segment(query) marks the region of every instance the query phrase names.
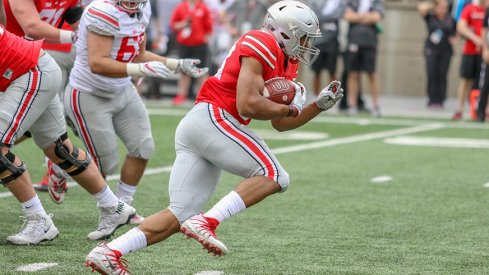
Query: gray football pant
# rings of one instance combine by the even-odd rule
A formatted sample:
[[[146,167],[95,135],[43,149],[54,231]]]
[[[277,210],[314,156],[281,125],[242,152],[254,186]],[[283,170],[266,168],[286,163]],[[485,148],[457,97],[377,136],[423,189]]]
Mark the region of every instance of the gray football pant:
[[[144,159],[149,159],[154,152],[155,146],[151,131],[151,127],[148,113],[145,106],[135,88],[131,83],[112,98],[101,97],[74,89],[68,84],[65,91],[64,100],[65,111],[74,123],[83,142],[86,148],[101,171],[105,175],[111,175],[116,171],[119,165],[119,153],[117,139],[118,136],[126,147],[129,156]]]
[[[169,186],[170,205],[169,209],[178,219],[182,223],[192,216],[202,211],[204,205],[212,195],[219,180],[222,169],[232,174],[247,178],[258,176],[265,176],[277,182],[282,187],[282,191],[286,190],[289,184],[289,176],[272,153],[264,141],[245,125],[241,124],[227,112],[208,103],[199,103],[190,110],[177,127],[175,138],[176,159],[171,172]]]

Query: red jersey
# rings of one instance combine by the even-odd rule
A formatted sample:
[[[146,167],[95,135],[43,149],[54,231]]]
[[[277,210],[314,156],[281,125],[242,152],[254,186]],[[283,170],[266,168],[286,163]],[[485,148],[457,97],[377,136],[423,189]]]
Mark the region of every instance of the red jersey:
[[[472,30],[476,35],[480,36],[484,18],[485,14],[485,8],[477,5],[472,4],[468,4],[462,11],[461,15],[460,20],[465,20],[467,24]],[[467,39],[464,48],[463,53],[467,55],[474,55],[482,53],[471,40]]]
[[[68,23],[62,23],[62,16],[67,9],[78,5],[79,0],[33,0],[41,20],[57,28],[62,28],[68,30],[72,30]],[[30,38],[25,36],[25,34],[12,12],[10,5],[9,0],[3,0],[7,20],[6,29],[12,33],[30,40]],[[43,49],[67,52],[71,51],[72,44],[55,44],[43,43]]]
[[[186,28],[176,31],[176,41],[182,45],[191,46],[201,45],[206,43],[206,36],[212,32],[212,16],[205,3],[201,1],[196,1],[193,8],[191,8],[187,0],[179,3],[172,14],[170,25],[174,30],[174,24],[189,17],[191,18],[191,24],[189,28]]]
[[[24,74],[37,65],[42,44],[42,40],[34,41],[28,41],[5,30],[4,26],[0,24],[0,52],[3,54],[0,54],[0,92],[4,92],[12,82],[20,76]]]
[[[253,30],[241,36],[231,49],[217,73],[205,81],[197,97],[196,103],[206,102],[219,107],[225,110],[243,124],[248,124],[251,120],[239,115],[236,104],[236,90],[238,78],[241,67],[241,57],[248,57],[253,58],[260,62],[263,68],[263,79],[266,80],[276,77],[283,77],[290,80],[294,80],[297,76],[298,68],[297,62],[291,62],[283,52],[273,36],[267,32],[259,30]]]

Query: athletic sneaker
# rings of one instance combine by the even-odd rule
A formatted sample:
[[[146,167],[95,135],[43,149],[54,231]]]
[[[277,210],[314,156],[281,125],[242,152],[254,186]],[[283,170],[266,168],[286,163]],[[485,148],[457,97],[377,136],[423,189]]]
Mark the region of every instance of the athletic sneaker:
[[[30,245],[37,244],[44,241],[51,241],[59,235],[59,231],[58,230],[53,223],[51,218],[52,214],[47,215],[43,214],[35,214],[31,215],[27,215],[26,217],[20,217],[24,219],[24,223],[20,232],[14,235],[7,237],[7,241],[13,244],[20,245]]]
[[[179,95],[177,95],[173,98],[172,103],[174,106],[178,106],[182,105],[187,102],[187,97],[185,96]]]
[[[456,112],[453,116],[451,120],[454,121],[460,121],[462,118],[462,113],[460,112]]]
[[[55,203],[60,204],[64,201],[64,197],[67,190],[67,181],[66,177],[65,172],[61,170],[58,166],[56,170],[54,164],[50,159],[47,163],[48,169],[48,191],[51,198]],[[61,171],[55,171],[59,169]]]
[[[136,212],[134,208],[128,205],[121,201],[119,201],[116,205],[109,207],[102,207],[97,204],[97,207],[100,209],[99,226],[97,230],[92,232],[87,235],[88,239],[95,240],[102,240],[107,239],[120,227],[124,225],[129,223],[130,219],[133,217]]]
[[[120,257],[122,256],[120,252],[116,250],[110,249],[105,242],[99,244],[87,255],[86,260],[86,266],[92,267],[92,272],[95,271],[99,272],[100,274],[121,275],[131,275],[127,268],[128,266],[126,260]]]
[[[129,223],[135,225],[139,225],[143,222],[145,218],[137,213],[130,219]],[[128,205],[132,205],[132,203],[134,199],[132,198],[127,198],[123,197],[119,199]]]
[[[48,169],[45,174],[41,181],[34,183],[33,184],[34,189],[38,191],[44,192],[48,192],[48,185],[49,173],[49,169]]]
[[[182,233],[188,237],[196,240],[203,245],[204,248],[208,250],[208,253],[213,253],[214,255],[221,256],[228,253],[227,247],[220,241],[217,238],[214,231],[219,223],[216,219],[204,217],[202,213],[201,213],[192,217],[183,223],[180,229]]]

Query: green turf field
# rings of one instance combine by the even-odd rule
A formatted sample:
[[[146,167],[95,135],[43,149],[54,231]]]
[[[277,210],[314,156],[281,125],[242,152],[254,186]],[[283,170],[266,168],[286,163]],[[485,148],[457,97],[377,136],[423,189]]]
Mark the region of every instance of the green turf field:
[[[164,242],[126,256],[133,274],[406,274],[489,274],[489,202],[489,191],[484,185],[489,182],[488,166],[489,152],[489,124],[455,123],[439,120],[391,118],[373,119],[365,116],[358,118],[326,115],[295,131],[293,136],[274,133],[268,122],[253,122],[251,126],[265,136],[268,143],[291,176],[291,185],[286,193],[275,195],[222,224],[216,233],[231,251],[228,255],[218,258],[204,252],[196,241],[185,239],[180,233]],[[84,257],[97,243],[86,239],[86,235],[97,227],[98,211],[91,196],[79,187],[71,187],[62,205],[54,204],[46,193],[41,193],[40,198],[47,211],[54,214],[54,221],[62,234],[54,241],[31,247],[18,247],[6,243],[6,237],[18,231],[22,224],[20,206],[4,187],[0,192],[0,207],[2,214],[0,237],[0,274],[24,274],[17,268],[34,263],[53,263],[52,267],[39,270],[38,274],[88,274],[91,269],[84,267]],[[174,131],[185,110],[151,106],[150,111],[157,151],[149,164],[151,174],[145,175],[136,194],[134,205],[140,214],[147,216],[166,207],[168,200],[167,189],[169,174],[167,169],[156,169],[170,166],[174,158]],[[13,149],[15,153],[25,160],[34,181],[40,179],[44,171],[41,152],[29,141]],[[224,173],[215,194],[206,209],[233,188],[241,179]],[[128,230],[130,225],[116,231],[117,236]],[[109,185],[116,187],[113,179]]]

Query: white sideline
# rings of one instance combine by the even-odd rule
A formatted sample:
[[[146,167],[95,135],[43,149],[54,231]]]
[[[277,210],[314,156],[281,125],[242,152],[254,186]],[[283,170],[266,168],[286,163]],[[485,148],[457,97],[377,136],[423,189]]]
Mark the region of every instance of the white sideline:
[[[15,269],[16,271],[27,272],[36,272],[40,270],[53,267],[58,265],[58,263],[49,263],[42,262],[38,263],[34,263],[20,266]]]
[[[344,144],[359,142],[390,137],[392,136],[403,135],[420,132],[444,128],[446,126],[441,123],[430,124],[412,127],[387,131],[371,133],[348,137],[309,143],[290,146],[280,147],[270,150],[275,154],[283,154],[307,150],[327,147]],[[149,175],[167,172],[171,172],[171,166],[163,166],[165,167],[147,168],[144,174]],[[10,197],[13,194],[9,192],[0,192],[0,198]],[[119,179],[120,175],[114,175],[107,177],[107,181],[110,181]],[[67,185],[71,187],[78,186],[75,182],[69,182]]]

